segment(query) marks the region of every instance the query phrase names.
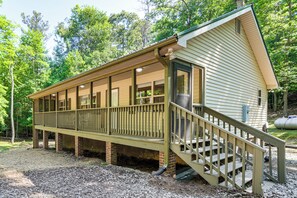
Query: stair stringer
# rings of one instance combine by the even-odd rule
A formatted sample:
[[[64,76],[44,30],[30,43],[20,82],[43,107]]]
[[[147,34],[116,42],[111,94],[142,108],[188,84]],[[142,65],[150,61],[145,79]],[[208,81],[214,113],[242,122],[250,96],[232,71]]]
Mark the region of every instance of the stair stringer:
[[[216,186],[218,186],[219,182],[218,176],[205,173],[205,168],[204,164],[202,164],[192,161],[191,156],[191,154],[185,153],[184,152],[180,150],[180,145],[178,144],[171,144],[171,150],[185,162],[193,169],[202,177],[211,185]]]

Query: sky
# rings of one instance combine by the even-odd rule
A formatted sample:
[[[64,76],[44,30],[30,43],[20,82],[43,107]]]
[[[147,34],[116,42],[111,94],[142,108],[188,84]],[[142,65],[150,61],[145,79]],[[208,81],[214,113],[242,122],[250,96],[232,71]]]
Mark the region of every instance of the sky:
[[[25,27],[22,22],[21,13],[23,12],[27,15],[32,15],[33,10],[41,12],[44,17],[44,20],[48,21],[50,26],[49,33],[51,36],[48,41],[46,46],[48,50],[50,55],[55,44],[54,39],[54,30],[58,23],[63,21],[67,17],[71,16],[71,10],[76,4],[83,5],[91,5],[96,7],[96,8],[105,12],[109,15],[112,13],[118,13],[124,10],[137,13],[141,17],[143,17],[143,14],[141,10],[141,3],[137,0],[3,0],[2,6],[0,8],[0,15],[5,15],[7,18],[15,23]],[[16,32],[19,36],[21,32],[19,28]]]

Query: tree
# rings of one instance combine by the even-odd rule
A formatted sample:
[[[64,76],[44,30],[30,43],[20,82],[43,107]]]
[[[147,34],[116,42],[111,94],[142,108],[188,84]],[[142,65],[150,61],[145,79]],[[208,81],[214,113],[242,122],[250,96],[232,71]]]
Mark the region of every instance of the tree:
[[[0,112],[5,112],[3,108],[7,107],[7,99],[2,96],[4,95],[6,91],[6,87],[11,86],[11,95],[10,100],[11,98],[10,104],[11,108],[10,109],[11,127],[12,133],[11,142],[14,143],[15,134],[14,125],[14,119],[13,115],[14,111],[14,99],[13,95],[14,89],[14,85],[13,68],[15,63],[14,62],[16,56],[15,51],[15,47],[16,35],[12,32],[14,31],[14,27],[11,22],[4,17],[0,15],[0,58],[1,77],[0,82],[3,83],[0,87],[0,100],[1,98],[0,105]],[[6,112],[4,114],[0,116],[0,121],[4,119],[3,118],[7,116]],[[6,76],[10,76],[10,78],[8,77]]]
[[[105,13],[98,10],[94,7],[90,6],[81,7],[77,5],[72,9],[72,13],[70,19],[66,19],[66,21],[59,24],[57,28],[57,35],[62,38],[66,46],[66,53],[76,50],[80,53],[85,61],[89,55],[95,51],[102,53],[110,46],[111,26],[108,20],[108,17]]]
[[[297,2],[290,0],[260,0],[258,1],[250,1],[255,3],[255,10],[257,14],[264,36],[265,42],[270,53],[271,60],[275,70],[280,86],[279,92],[283,92],[283,105],[284,115],[287,115],[288,96],[288,92],[295,91],[297,90],[297,21]]]
[[[4,124],[4,118],[8,117],[7,116],[7,114],[6,109],[8,105],[7,106],[8,102],[6,98],[5,99],[6,93],[7,88],[6,87],[2,85],[2,82],[0,85],[0,126],[3,126]]]
[[[46,56],[46,51],[44,45],[44,36],[40,31],[32,30],[23,31],[19,42],[19,46],[16,52],[17,57],[15,61],[15,107],[17,110],[15,115],[17,122],[17,128],[21,131],[27,130],[27,127],[31,126],[32,120],[31,114],[32,110],[32,104],[30,100],[27,96],[32,93],[42,89],[46,86],[49,79],[50,72],[49,67],[48,60]]]
[[[212,19],[232,10],[236,8],[236,3],[232,0],[220,1],[222,0],[184,0],[180,1],[168,0],[150,0],[152,6],[151,17],[154,23],[153,28],[153,32],[155,32],[155,40],[158,41],[171,36],[176,33],[187,29],[195,25],[197,25]]]
[[[32,16],[28,15],[25,15],[25,13],[21,13],[22,21],[26,26],[27,24],[28,29],[38,31],[42,33],[45,38],[47,37],[46,34],[49,28],[49,24],[48,21],[44,21],[43,18],[42,14],[34,10]]]
[[[109,21],[112,25],[112,43],[117,47],[118,51],[117,57],[118,56],[122,56],[124,55],[140,49],[140,48],[144,46],[142,36],[142,31],[143,21],[139,18],[137,14],[129,12],[123,11],[121,13],[117,14],[112,14],[109,19]]]

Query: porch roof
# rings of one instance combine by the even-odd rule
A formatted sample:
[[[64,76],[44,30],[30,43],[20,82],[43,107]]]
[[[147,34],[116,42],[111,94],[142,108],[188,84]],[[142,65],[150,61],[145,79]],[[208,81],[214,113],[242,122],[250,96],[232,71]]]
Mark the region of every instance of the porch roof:
[[[28,97],[33,99],[34,98],[41,93],[57,87],[69,82],[73,81],[77,79],[95,72],[128,60],[146,53],[152,51],[157,48],[161,48],[175,43],[182,47],[187,47],[187,41],[202,34],[215,28],[233,19],[238,18],[241,20],[247,36],[260,68],[262,74],[266,83],[268,89],[273,89],[278,87],[278,83],[274,71],[260,28],[252,5],[247,5],[220,16],[220,17],[190,28],[158,42],[140,50],[119,58],[105,64],[96,67],[92,69],[72,77],[48,87],[44,89],[29,95]]]

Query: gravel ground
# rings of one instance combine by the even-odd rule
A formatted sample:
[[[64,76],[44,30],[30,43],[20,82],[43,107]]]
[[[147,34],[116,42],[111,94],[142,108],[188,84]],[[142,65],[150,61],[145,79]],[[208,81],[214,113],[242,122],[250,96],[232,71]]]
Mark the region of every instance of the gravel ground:
[[[264,196],[267,197],[281,198],[284,197],[297,198],[297,149],[291,149],[287,148],[286,151],[286,160],[287,180],[286,184],[278,184],[270,182],[264,181],[263,189],[264,191]],[[276,156],[276,150],[274,150],[272,155]],[[273,160],[273,164],[277,164],[275,160]]]
[[[245,192],[234,190],[229,190],[222,188],[216,188],[198,180],[184,182],[176,181],[172,178],[160,176],[155,177],[150,174],[129,168],[109,165],[99,159],[82,157],[76,159],[72,154],[63,152],[55,154],[54,150],[34,149],[23,147],[17,149],[13,149],[0,154],[0,197],[100,197],[252,197],[252,195]],[[285,185],[270,185],[271,188],[265,188],[265,197],[297,197],[296,192],[297,187],[296,183],[297,167],[296,150],[288,158],[288,183]]]

